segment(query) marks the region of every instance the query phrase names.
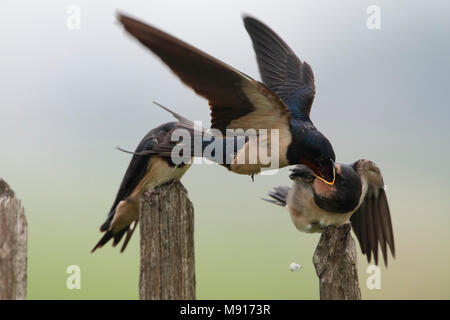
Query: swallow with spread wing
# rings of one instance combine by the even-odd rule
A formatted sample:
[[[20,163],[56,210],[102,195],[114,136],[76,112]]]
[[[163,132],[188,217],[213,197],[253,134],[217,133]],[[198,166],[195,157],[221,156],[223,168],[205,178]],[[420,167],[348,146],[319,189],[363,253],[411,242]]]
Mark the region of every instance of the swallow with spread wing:
[[[179,180],[189,168],[190,164],[181,163],[177,165],[172,162],[170,155],[166,156],[156,153],[149,152],[161,145],[172,145],[171,138],[172,132],[178,128],[178,122],[170,122],[152,129],[140,142],[130,162],[106,220],[100,227],[100,231],[105,233],[93,249],[92,252],[105,245],[108,241],[113,240],[113,246],[116,246],[121,240],[125,236],[121,251],[124,251],[137,225],[140,209],[141,196],[145,191],[166,183]]]
[[[373,254],[376,265],[378,262],[378,250],[380,246],[386,266],[387,264],[387,247],[395,257],[394,238],[390,213],[383,180],[380,170],[374,163],[368,160],[359,160],[350,165],[342,164],[336,164],[336,182],[331,186],[316,178],[312,170],[300,164],[291,170],[290,178],[294,181],[293,187],[281,186],[275,188],[268,195],[273,199],[263,199],[287,208],[294,224],[298,230],[309,233],[320,232],[323,227],[331,225],[341,225],[350,222],[359,242],[363,254],[367,255],[369,263]]]
[[[305,164],[313,170],[317,177],[330,184],[334,183],[335,173],[335,154],[330,142],[312,123],[309,116],[315,93],[314,76],[311,68],[307,63],[300,60],[280,37],[262,23],[252,18],[245,18],[244,22],[253,42],[264,84],[255,80],[215,58],[172,36],[156,28],[124,15],[119,14],[118,19],[127,32],[158,56],[183,82],[209,101],[211,116],[211,127],[220,130],[225,137],[227,129],[255,129],[278,130],[279,139],[269,140],[267,150],[278,150],[278,166],[282,167],[295,164]],[[245,162],[233,161],[228,167],[232,172],[251,175],[259,173],[261,169],[270,166],[258,160],[255,165]],[[246,158],[258,144],[245,143],[236,153],[235,160]],[[271,136],[269,131],[267,136]]]

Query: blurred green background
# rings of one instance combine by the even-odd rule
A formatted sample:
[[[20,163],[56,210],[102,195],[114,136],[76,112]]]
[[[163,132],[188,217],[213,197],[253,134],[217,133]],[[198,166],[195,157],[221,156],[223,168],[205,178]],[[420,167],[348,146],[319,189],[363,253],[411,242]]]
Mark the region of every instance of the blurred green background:
[[[352,162],[360,158],[369,158],[381,167],[388,191],[396,239],[397,258],[381,271],[381,290],[367,290],[366,258],[359,253],[359,273],[363,299],[450,299],[450,188],[449,151],[450,115],[448,97],[450,65],[449,21],[450,3],[445,1],[275,1],[11,1],[2,1],[0,32],[2,43],[0,66],[0,174],[14,189],[24,205],[29,223],[28,299],[138,299],[139,235],[135,235],[125,254],[109,247],[89,253],[100,236],[98,228],[106,216],[130,157],[113,149],[117,145],[132,150],[147,131],[163,122],[172,121],[170,115],[152,105],[151,101],[156,100],[195,120],[209,121],[207,103],[179,82],[160,61],[123,33],[114,16],[117,9],[130,13],[183,39],[255,78],[260,79],[250,40],[242,25],[241,14],[247,13],[259,18],[280,34],[298,55],[312,66],[316,79],[317,93],[311,116],[316,125],[333,142],[338,162]],[[292,224],[287,211],[259,200],[275,185],[290,184],[286,168],[273,176],[256,176],[254,184],[249,177],[230,174],[220,166],[194,165],[183,180],[195,208],[195,231],[197,291],[199,299],[318,299],[318,283],[312,263],[312,257],[319,235],[300,234]],[[66,25],[68,5],[77,4],[81,10],[81,30],[69,30]],[[66,269],[70,264],[81,267],[81,290],[68,290]],[[377,4],[381,10],[381,30],[367,30],[367,6]],[[304,268],[298,272],[289,272],[290,262],[300,263]]]

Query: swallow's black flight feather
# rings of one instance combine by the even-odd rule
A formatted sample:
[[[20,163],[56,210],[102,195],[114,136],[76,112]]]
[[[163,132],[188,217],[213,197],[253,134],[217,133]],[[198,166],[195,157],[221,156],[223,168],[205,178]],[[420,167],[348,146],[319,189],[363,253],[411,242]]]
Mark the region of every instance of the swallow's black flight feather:
[[[307,63],[300,60],[291,49],[276,33],[263,23],[254,18],[246,16],[244,20],[245,27],[252,40],[257,59],[259,69],[263,82],[278,96],[283,100],[288,107],[292,116],[298,118],[309,118],[311,108],[315,94],[315,88],[313,71]]]

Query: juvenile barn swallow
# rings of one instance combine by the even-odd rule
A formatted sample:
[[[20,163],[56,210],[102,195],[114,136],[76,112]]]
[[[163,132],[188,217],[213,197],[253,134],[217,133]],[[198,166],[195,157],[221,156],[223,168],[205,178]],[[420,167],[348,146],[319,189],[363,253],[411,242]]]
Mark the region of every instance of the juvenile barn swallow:
[[[279,141],[268,141],[268,150],[271,150],[273,143],[278,151],[279,167],[297,164],[304,164],[310,167],[318,177],[328,183],[332,184],[335,176],[335,155],[331,144],[325,136],[317,130],[311,121],[309,115],[315,92],[314,77],[311,67],[305,62],[300,61],[286,44],[270,29],[253,19],[245,19],[246,26],[257,48],[264,46],[269,49],[265,51],[256,50],[259,65],[270,65],[272,69],[264,67],[263,78],[267,85],[253,79],[219,60],[156,28],[119,13],[118,18],[127,32],[158,56],[180,79],[184,83],[209,101],[211,116],[211,127],[220,130],[225,137],[227,129],[268,129],[279,129]],[[238,151],[229,168],[232,172],[251,175],[259,173],[265,165],[258,161],[256,164],[238,163],[237,159],[244,159],[243,155],[251,154],[255,144],[246,143]]]
[[[302,164],[291,169],[290,177],[294,182],[292,188],[279,186],[269,193],[270,199],[265,200],[287,208],[294,224],[298,230],[309,233],[320,232],[323,227],[331,225],[341,225],[350,222],[358,240],[363,254],[367,255],[369,263],[373,254],[375,264],[378,264],[378,249],[380,245],[386,267],[387,265],[387,246],[389,247],[393,258],[395,254],[394,239],[390,213],[383,180],[380,170],[374,163],[368,160],[359,160],[351,164],[336,164],[336,182],[331,186],[316,178],[312,170]]]
[[[113,247],[118,244],[126,233],[126,236],[120,252],[124,251],[137,225],[140,209],[141,196],[145,191],[166,183],[179,180],[189,168],[190,164],[183,163],[176,165],[172,162],[171,157],[149,152],[143,153],[147,151],[151,151],[161,145],[170,145],[171,135],[173,131],[177,129],[177,122],[169,122],[152,129],[141,141],[137,147],[135,152],[140,154],[134,154],[127,169],[120,186],[113,204],[105,222],[100,226],[100,231],[105,233],[100,240],[92,250],[92,252],[101,247],[113,238]]]

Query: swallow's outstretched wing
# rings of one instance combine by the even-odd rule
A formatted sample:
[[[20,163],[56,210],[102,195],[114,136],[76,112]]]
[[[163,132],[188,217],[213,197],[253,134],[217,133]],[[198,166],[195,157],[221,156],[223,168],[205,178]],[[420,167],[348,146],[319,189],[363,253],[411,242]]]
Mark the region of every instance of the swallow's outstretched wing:
[[[311,108],[315,94],[315,88],[313,71],[307,63],[300,60],[291,49],[276,33],[263,23],[254,18],[248,16],[244,18],[244,25],[252,40],[261,76],[264,83],[277,95],[282,99],[289,108],[292,117],[309,117]]]
[[[386,267],[387,265],[387,246],[395,258],[395,248],[392,224],[389,207],[385,191],[385,188],[380,170],[374,163],[370,162],[368,170],[368,188],[364,199],[358,210],[354,213],[350,219],[353,229],[360,243],[362,253],[367,255],[368,261],[371,262],[371,256],[374,255],[375,264],[378,264],[378,248],[380,245]]]
[[[129,17],[119,14],[118,18],[126,30],[140,42],[161,58],[180,79],[198,94],[208,99],[211,111],[211,127],[221,130],[224,135],[227,129],[267,129],[272,128],[287,129],[281,132],[289,133],[290,115],[287,107],[282,100],[263,84],[251,78],[211,56],[176,38],[156,28]]]

